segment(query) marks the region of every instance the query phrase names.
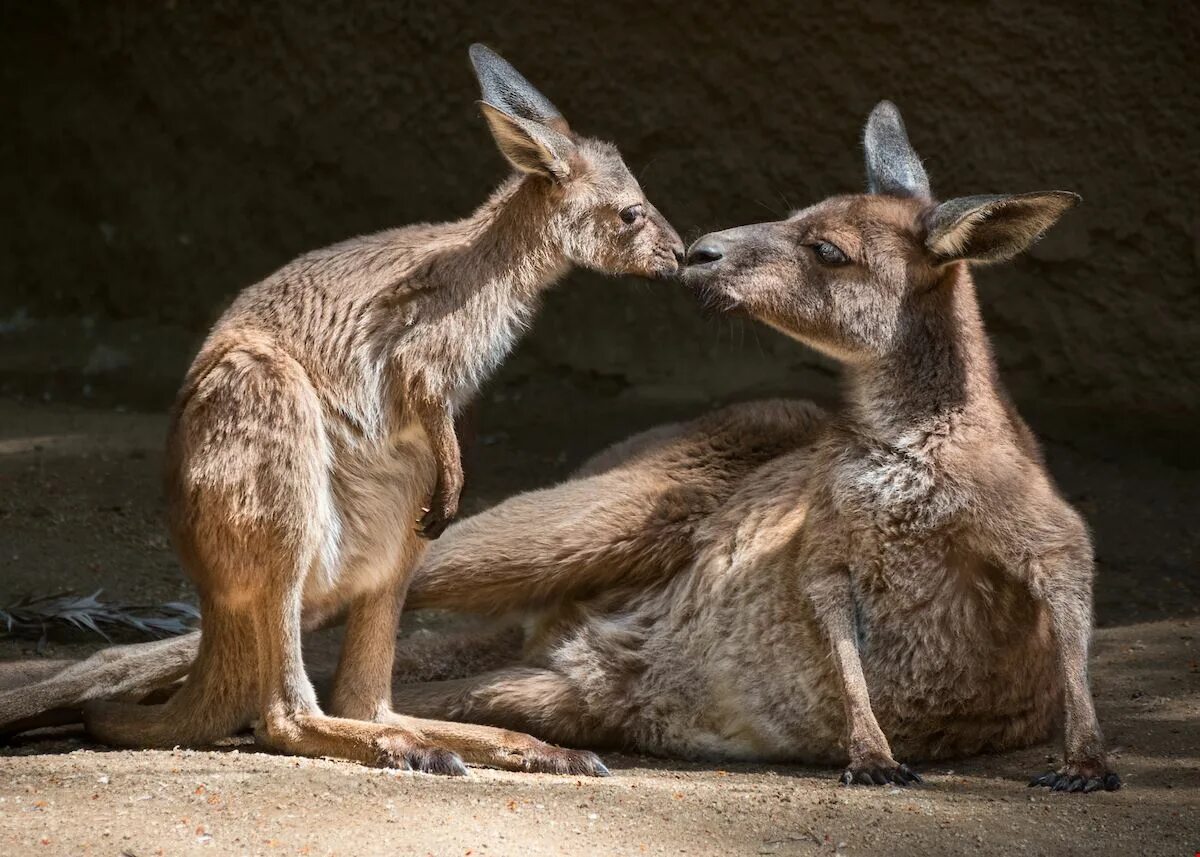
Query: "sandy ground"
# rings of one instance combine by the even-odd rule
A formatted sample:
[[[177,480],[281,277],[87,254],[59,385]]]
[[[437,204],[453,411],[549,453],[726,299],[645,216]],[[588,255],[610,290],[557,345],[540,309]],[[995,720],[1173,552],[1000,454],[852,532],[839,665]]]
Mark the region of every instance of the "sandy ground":
[[[833,771],[784,767],[709,766],[607,754],[614,777],[593,781],[477,770],[463,780],[377,771],[330,760],[300,760],[264,753],[246,741],[213,751],[115,752],[87,744],[78,732],[31,736],[0,749],[0,854],[436,854],[1003,854],[1192,854],[1200,849],[1200,552],[1193,520],[1200,496],[1194,461],[1166,449],[1138,450],[1093,422],[1043,418],[1038,423],[1055,473],[1096,529],[1099,563],[1094,681],[1099,711],[1126,787],[1112,794],[1054,795],[1025,789],[1027,777],[1053,764],[1058,744],[949,764],[918,766],[928,783],[918,790],[837,788]],[[158,477],[165,420],[160,416],[0,400],[0,604],[22,593],[103,588],[113,599],[142,604],[192,597],[164,539]],[[562,474],[585,453],[640,426],[698,410],[676,404],[612,400],[569,408],[507,407],[500,392],[473,421],[468,510]],[[45,655],[81,655],[97,647],[94,641],[53,637]],[[33,640],[0,639],[0,658],[37,657]],[[334,639],[320,636],[310,644],[316,662],[328,659]],[[517,411],[539,415],[528,423],[510,415]]]

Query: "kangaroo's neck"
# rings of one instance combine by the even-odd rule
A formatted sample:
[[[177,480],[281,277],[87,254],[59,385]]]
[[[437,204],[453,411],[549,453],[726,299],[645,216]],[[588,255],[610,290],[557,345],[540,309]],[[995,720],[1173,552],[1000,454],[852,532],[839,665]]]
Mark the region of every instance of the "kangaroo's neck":
[[[388,339],[400,373],[417,373],[432,393],[456,407],[466,402],[501,363],[530,322],[541,292],[568,270],[569,261],[561,246],[558,190],[537,178],[512,178],[495,191],[484,204],[466,219],[402,234],[404,240],[417,243],[411,275],[425,287],[414,290],[412,302],[398,313],[384,303],[380,330]]]
[[[446,285],[458,293],[456,297],[467,301],[475,292],[502,292],[518,300],[533,300],[571,267],[569,260],[563,251],[554,190],[538,177],[512,176],[493,192],[489,198],[467,218],[450,226],[454,240],[451,254],[455,275],[446,279]]]
[[[850,370],[849,416],[861,432],[896,448],[925,448],[933,439],[954,437],[963,442],[968,429],[973,437],[1003,436],[1010,426],[990,347],[981,319],[974,285],[966,264],[958,264],[934,290],[912,298],[922,304],[905,313],[899,324],[898,343],[886,356],[859,363]]]

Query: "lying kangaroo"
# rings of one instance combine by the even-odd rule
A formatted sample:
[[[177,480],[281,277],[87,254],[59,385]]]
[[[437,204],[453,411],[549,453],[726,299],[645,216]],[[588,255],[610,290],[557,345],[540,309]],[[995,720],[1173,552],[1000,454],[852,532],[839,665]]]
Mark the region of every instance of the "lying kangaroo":
[[[685,424],[660,427],[606,451],[563,485],[518,496],[452,528],[413,577],[408,604],[489,612],[542,608],[530,629],[522,665],[469,678],[399,687],[395,702],[406,711],[525,730],[557,742],[588,746],[620,745],[680,757],[849,762],[840,780],[864,785],[920,781],[898,758],[933,759],[1024,746],[1045,739],[1066,693],[1066,765],[1034,783],[1077,792],[1120,787],[1106,760],[1087,678],[1094,562],[1087,527],[1052,484],[1034,438],[1001,387],[978,309],[969,263],[1007,260],[1029,245],[1079,199],[1066,192],[966,197],[937,204],[895,107],[884,101],[870,114],[865,133],[869,194],[832,198],[782,220],[706,235],[690,248],[684,281],[724,309],[741,310],[842,362],[849,392],[843,412],[827,416],[810,403],[778,401],[734,406]]]
[[[504,60],[480,44],[469,53],[482,90],[481,107],[500,150],[520,173],[507,181],[473,214],[460,222],[393,229],[306,254],[242,293],[213,329],[188,374],[174,409],[168,445],[167,497],[174,544],[200,595],[203,627],[193,665],[194,639],[114,650],[0,699],[0,712],[21,704],[45,708],[120,690],[136,691],[186,671],[186,683],[162,706],[93,702],[83,712],[89,733],[105,743],[133,747],[195,745],[231,734],[256,720],[259,739],[284,752],[443,773],[466,773],[461,760],[511,769],[607,774],[595,754],[561,749],[523,735],[493,728],[418,720],[393,713],[390,696],[396,626],[411,570],[456,512],[463,480],[453,418],[529,323],[542,292],[576,264],[611,273],[663,277],[675,274],[684,256],[680,238],[648,200],[613,146],[574,135],[555,107]],[[348,626],[332,693],[331,717],[321,712],[301,658],[301,631],[345,612]]]

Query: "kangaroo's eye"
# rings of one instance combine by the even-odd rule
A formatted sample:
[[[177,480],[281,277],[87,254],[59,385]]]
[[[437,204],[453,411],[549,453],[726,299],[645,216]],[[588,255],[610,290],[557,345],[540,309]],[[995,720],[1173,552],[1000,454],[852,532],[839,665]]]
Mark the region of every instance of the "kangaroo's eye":
[[[621,210],[620,215],[622,221],[628,225],[632,225],[641,220],[645,215],[645,210],[643,204],[633,204]]]
[[[820,241],[811,245],[814,252],[821,261],[828,265],[843,265],[849,262],[848,256],[839,248],[831,243],[824,241]]]

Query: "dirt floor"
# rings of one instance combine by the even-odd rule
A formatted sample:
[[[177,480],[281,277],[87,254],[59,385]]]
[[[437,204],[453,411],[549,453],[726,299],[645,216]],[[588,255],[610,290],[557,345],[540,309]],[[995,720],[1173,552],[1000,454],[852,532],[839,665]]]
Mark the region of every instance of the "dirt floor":
[[[1126,786],[1120,792],[1085,796],[1035,792],[1024,787],[1029,775],[1053,765],[1058,745],[919,768],[928,783],[919,789],[839,789],[831,770],[784,767],[710,766],[606,754],[613,778],[590,780],[476,770],[461,780],[379,771],[330,760],[298,760],[266,753],[245,742],[213,751],[114,752],[86,743],[77,731],[27,737],[0,749],[0,854],[405,854],[462,855],[623,854],[1188,854],[1200,851],[1200,540],[1194,521],[1200,495],[1196,457],[1170,442],[1137,445],[1099,420],[1060,416],[1035,418],[1055,474],[1095,527],[1099,562],[1094,683],[1101,720]],[[193,598],[163,535],[159,474],[165,419],[158,416],[0,399],[0,607],[20,594],[104,589],[106,597],[135,605]],[[469,511],[567,472],[584,454],[645,424],[697,412],[696,405],[576,395],[570,407],[513,406],[500,388],[468,425]],[[79,656],[98,647],[94,641],[54,636],[43,655]],[[37,657],[35,640],[0,639],[0,658]],[[310,646],[316,662],[328,659],[334,640],[320,635]],[[414,616],[406,629],[442,621]]]

